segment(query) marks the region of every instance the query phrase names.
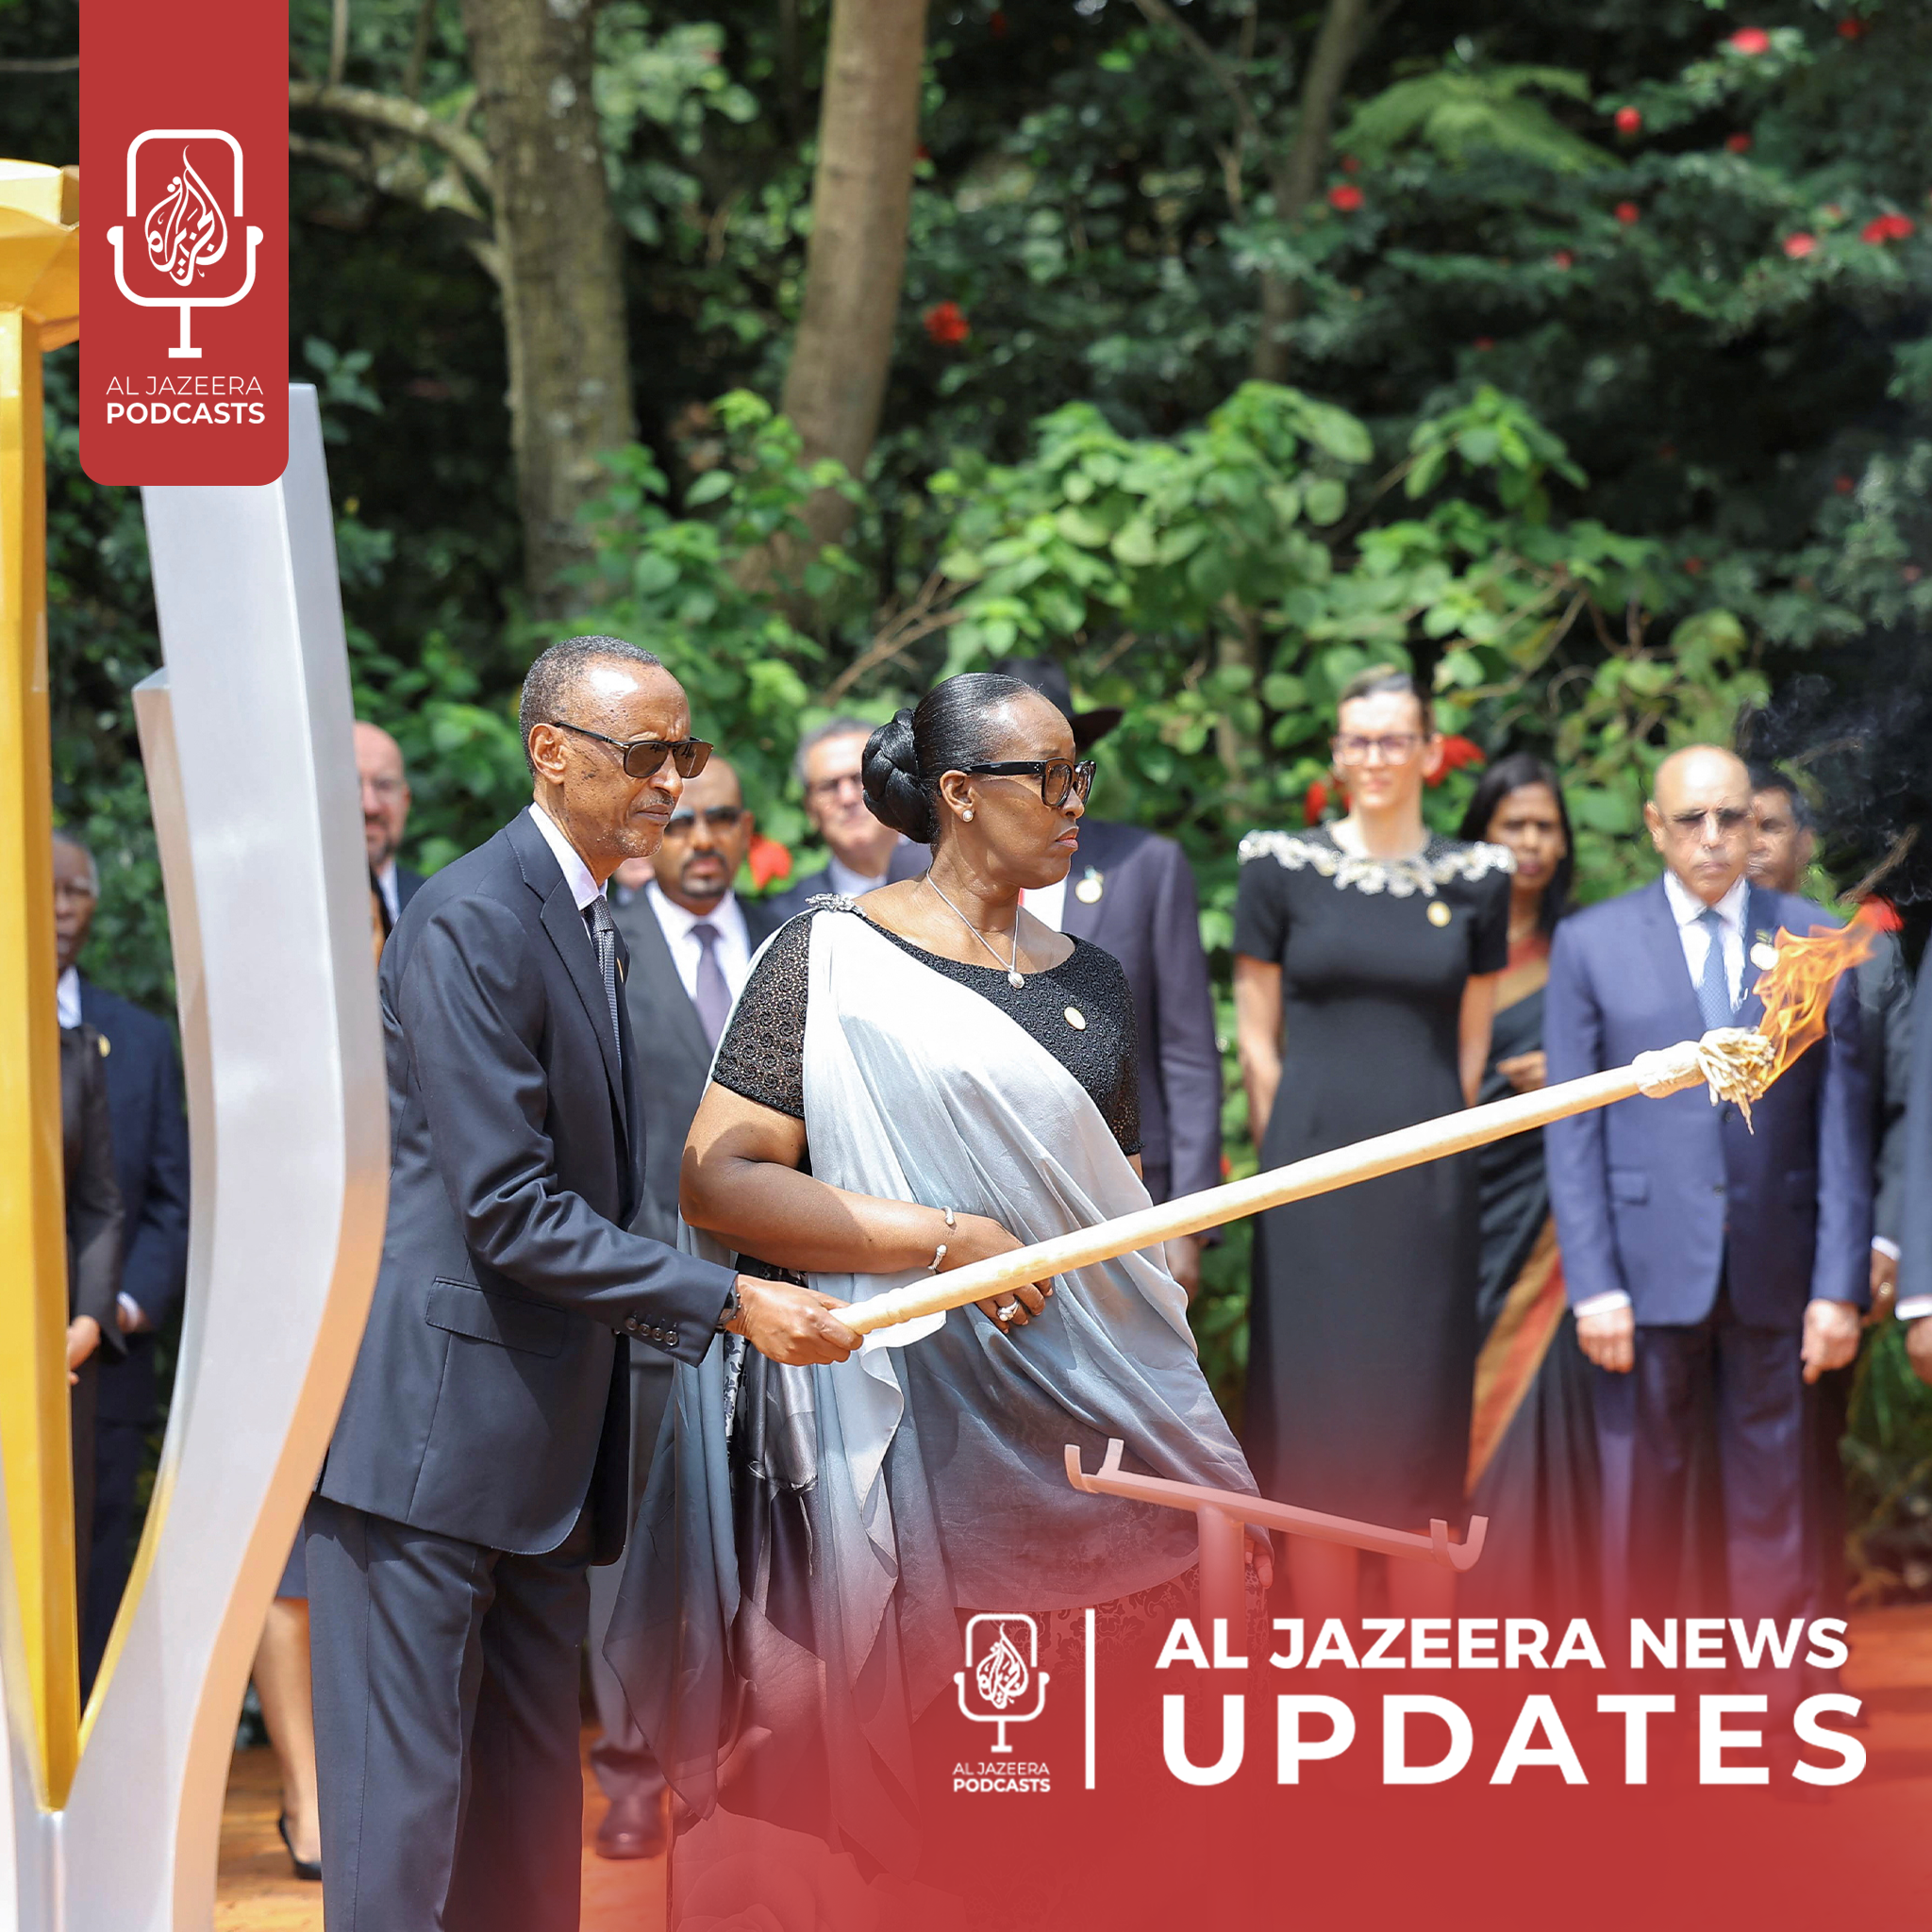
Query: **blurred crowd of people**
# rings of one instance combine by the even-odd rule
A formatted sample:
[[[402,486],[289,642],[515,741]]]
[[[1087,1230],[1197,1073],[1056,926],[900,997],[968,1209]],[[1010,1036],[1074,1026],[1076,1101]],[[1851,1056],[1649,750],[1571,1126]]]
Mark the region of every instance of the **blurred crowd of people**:
[[[1845,1521],[1839,1447],[1861,1332],[1897,1314],[1918,1372],[1932,1381],[1932,1026],[1911,1039],[1912,985],[1892,918],[1875,917],[1873,953],[1833,997],[1826,1035],[1744,1118],[1698,1091],[1619,1106],[1261,1216],[1255,1241],[1241,1443],[1263,1495],[1407,1529],[1490,1517],[1486,1556],[1459,1586],[1462,1604],[1614,1615],[1724,1608],[1751,1620],[1842,1611]],[[1662,869],[1653,884],[1594,906],[1574,907],[1574,842],[1560,774],[1523,751],[1488,764],[1454,839],[1427,828],[1424,784],[1441,752],[1427,696],[1398,670],[1361,675],[1341,697],[1332,744],[1340,816],[1245,837],[1232,946],[1236,1043],[1254,1139],[1266,1167],[1605,1068],[1760,1013],[1754,988],[1778,934],[1832,918],[1802,896],[1814,851],[1806,795],[1788,774],[1694,745],[1664,760],[1644,817]],[[57,833],[54,862],[72,1317],[69,1333],[85,1680],[98,1670],[138,1537],[142,1461],[163,1401],[156,1356],[183,1297],[189,1224],[188,1140],[172,1028],[81,974],[100,882],[85,845]],[[755,826],[726,744],[685,782],[656,855],[619,867],[608,896],[628,961],[623,994],[643,1062],[645,1186],[631,1226],[675,1244],[685,1142],[759,948],[823,893],[848,899],[923,874],[931,854],[869,808],[862,774],[873,724],[839,716],[800,741],[794,772],[823,862],[777,892],[741,894]],[[1222,1053],[1191,870],[1174,840],[1083,811],[1065,880],[1021,895],[1034,920],[1114,956],[1131,1005],[1141,1178],[1155,1202],[1212,1186],[1224,1174]],[[255,1683],[284,1775],[284,1835],[298,1872],[321,1872],[301,1540],[262,1633]],[[651,1857],[665,1843],[664,1778],[602,1653],[621,1571],[592,1572],[590,1673],[602,1735],[593,1761],[609,1804],[595,1842],[607,1857]],[[425,881],[402,863],[411,799],[401,750],[387,731],[355,726],[375,955]],[[1349,1549],[1294,1541],[1285,1554],[1298,1613],[1352,1616],[1377,1591],[1399,1614],[1442,1614],[1458,1586],[1446,1570],[1395,1562],[1372,1580]],[[631,1493],[642,1496],[672,1387],[671,1357],[630,1340]],[[1120,713],[1078,708],[1058,665],[1020,659],[996,668],[1050,698],[1087,760]],[[1202,1241],[1170,1242],[1166,1262],[1191,1298],[1201,1287]]]

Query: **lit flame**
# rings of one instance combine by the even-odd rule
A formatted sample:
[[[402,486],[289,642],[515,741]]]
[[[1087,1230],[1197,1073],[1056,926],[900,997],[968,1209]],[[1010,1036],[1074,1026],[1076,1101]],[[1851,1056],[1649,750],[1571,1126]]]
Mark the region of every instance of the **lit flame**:
[[[1814,926],[1807,938],[1799,938],[1783,929],[1777,934],[1774,962],[1762,973],[1754,989],[1766,1008],[1755,1029],[1772,1043],[1774,1058],[1765,1086],[1779,1077],[1798,1057],[1826,1033],[1828,1007],[1840,976],[1870,956],[1874,946],[1874,930],[1862,914],[1846,926]]]
[[[150,264],[183,289],[189,287],[203,269],[224,258],[227,242],[227,227],[215,198],[190,161],[184,145],[181,173],[171,179],[168,188],[145,218],[143,232]]]
[[[997,1643],[985,1653],[975,1669],[975,1681],[981,1696],[993,1710],[1004,1710],[1024,1693],[1029,1676],[1028,1665],[1003,1626]]]

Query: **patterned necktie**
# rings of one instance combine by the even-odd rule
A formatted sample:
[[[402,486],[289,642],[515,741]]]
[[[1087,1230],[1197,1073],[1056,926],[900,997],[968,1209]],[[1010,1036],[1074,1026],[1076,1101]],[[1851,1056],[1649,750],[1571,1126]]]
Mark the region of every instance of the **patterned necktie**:
[[[600,894],[584,908],[584,914],[593,943],[608,1008],[613,1044],[621,1052],[622,1034],[619,1018],[618,934],[606,899]]]
[[[1733,1024],[1734,1010],[1724,956],[1724,923],[1716,909],[1707,908],[1698,917],[1698,924],[1706,928],[1708,940],[1704,965],[1697,990],[1700,1011],[1707,1030],[1728,1027]]]
[[[697,972],[694,1003],[708,1045],[715,1050],[729,1016],[732,1001],[717,950],[722,934],[709,921],[694,923],[690,933],[700,943],[701,955]]]

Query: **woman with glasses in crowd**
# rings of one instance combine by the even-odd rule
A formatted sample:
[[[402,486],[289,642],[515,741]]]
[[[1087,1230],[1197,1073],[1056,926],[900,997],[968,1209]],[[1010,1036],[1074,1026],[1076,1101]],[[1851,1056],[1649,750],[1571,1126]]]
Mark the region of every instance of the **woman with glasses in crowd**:
[[[1049,1642],[1089,1606],[1107,1606],[1107,1628],[1192,1614],[1196,1528],[1189,1514],[1078,1493],[1065,1477],[1069,1443],[1094,1464],[1117,1436],[1136,1470],[1246,1491],[1254,1483],[1197,1364],[1183,1294],[1156,1250],[1089,1267],[892,1331],[896,1342],[829,1368],[781,1368],[739,1348],[677,1372],[675,1453],[659,1455],[608,1650],[673,1787],[702,1821],[679,1843],[681,1897],[702,1883],[708,1915],[753,1909],[775,1869],[856,1887],[873,1867],[903,1881],[919,1868],[913,1725],[953,1697],[970,1613],[1030,1611]],[[752,967],[686,1145],[681,1208],[702,1249],[791,1271],[844,1303],[1142,1208],[1132,999],[1113,957],[1023,913],[1019,896],[1066,877],[1093,775],[1058,708],[1017,679],[974,673],[949,679],[872,736],[864,760],[865,793],[881,821],[933,849],[928,872],[855,899],[825,897],[780,929]]]
[[[1463,1606],[1588,1615],[1596,1596],[1599,1478],[1589,1366],[1577,1345],[1564,1291],[1540,1132],[1518,1135],[1479,1149],[1481,1257],[1476,1316],[1482,1345],[1476,1367],[1468,1483],[1470,1511],[1491,1522],[1483,1558],[1463,1583]],[[1503,758],[1485,773],[1466,810],[1460,836],[1503,846],[1513,856],[1507,966],[1499,979],[1489,1061],[1478,1098],[1485,1104],[1546,1085],[1542,1029],[1551,935],[1568,907],[1574,842],[1557,775],[1541,758],[1522,752]]]
[[[1342,820],[1303,832],[1259,831],[1241,841],[1233,981],[1242,1071],[1263,1167],[1273,1167],[1454,1111],[1474,1100],[1488,1058],[1496,977],[1506,964],[1510,858],[1501,848],[1432,835],[1422,818],[1424,779],[1437,744],[1429,706],[1407,674],[1386,667],[1363,672],[1341,692],[1332,755],[1351,808]],[[1268,1212],[1256,1229],[1244,1440],[1264,1495],[1322,1511],[1424,1532],[1433,1518],[1461,1525],[1476,1338],[1477,1204],[1474,1158],[1461,1155]],[[1357,1554],[1350,1549],[1291,1538],[1287,1564],[1300,1615],[1351,1617],[1357,1610]],[[1429,1564],[1391,1562],[1390,1603],[1397,1615],[1441,1614],[1453,1595],[1453,1574]]]

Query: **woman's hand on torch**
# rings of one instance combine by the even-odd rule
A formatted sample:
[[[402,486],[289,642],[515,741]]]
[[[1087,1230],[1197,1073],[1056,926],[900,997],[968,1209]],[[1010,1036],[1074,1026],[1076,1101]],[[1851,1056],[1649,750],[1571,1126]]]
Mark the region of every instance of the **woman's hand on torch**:
[[[861,1338],[838,1320],[836,1311],[845,1306],[835,1298],[808,1288],[740,1274],[736,1283],[740,1303],[739,1313],[725,1325],[770,1359],[789,1366],[822,1365],[844,1361],[861,1343]]]
[[[1853,1303],[1816,1298],[1807,1304],[1805,1314],[1802,1346],[1803,1374],[1806,1383],[1815,1383],[1824,1373],[1849,1365],[1857,1357],[1861,1332],[1861,1310]]]
[[[958,1215],[956,1229],[950,1233],[941,1274],[1012,1252],[1026,1245],[995,1221],[981,1215]],[[977,1301],[974,1306],[1002,1331],[1021,1327],[1044,1310],[1045,1300],[1053,1291],[1051,1278],[1028,1284]]]

